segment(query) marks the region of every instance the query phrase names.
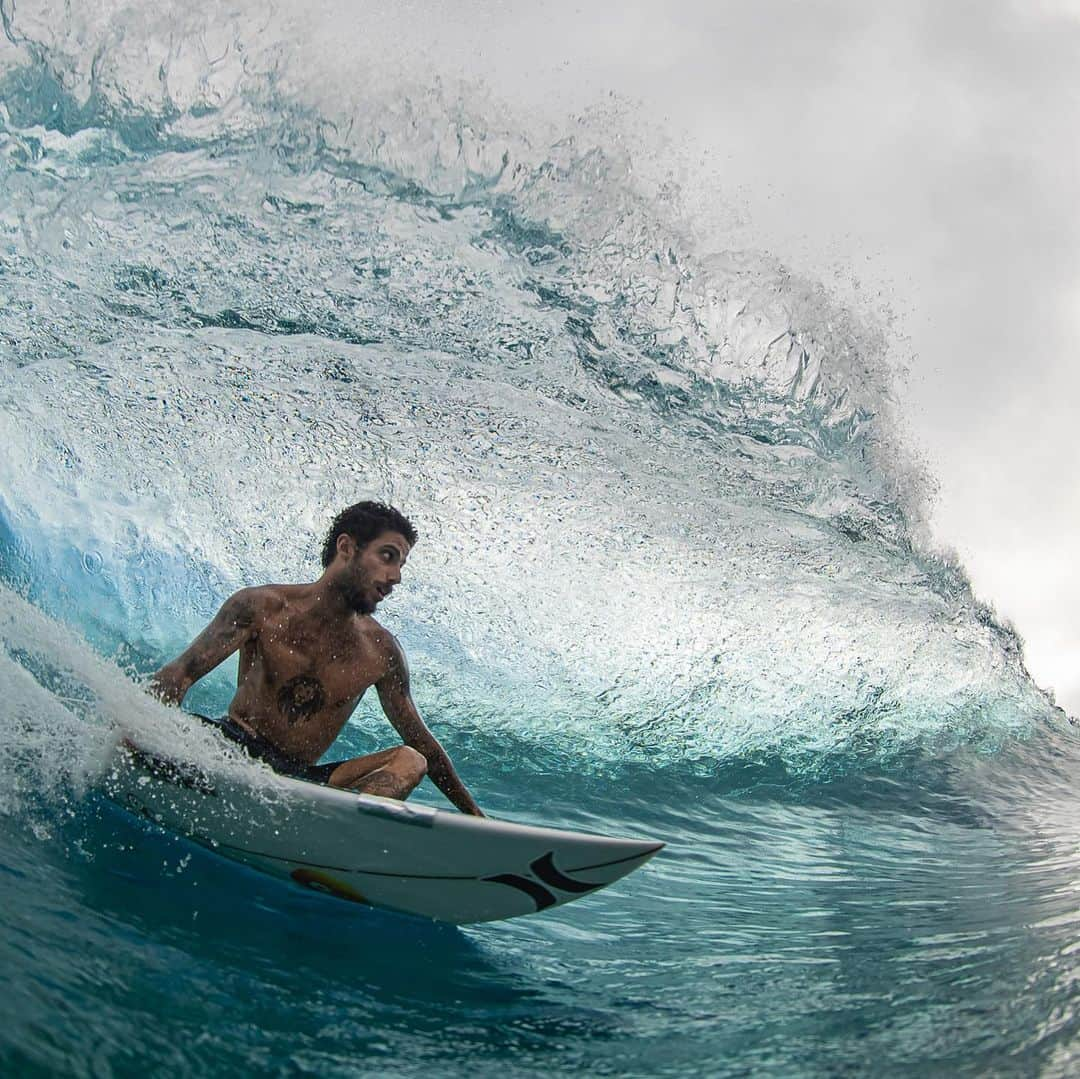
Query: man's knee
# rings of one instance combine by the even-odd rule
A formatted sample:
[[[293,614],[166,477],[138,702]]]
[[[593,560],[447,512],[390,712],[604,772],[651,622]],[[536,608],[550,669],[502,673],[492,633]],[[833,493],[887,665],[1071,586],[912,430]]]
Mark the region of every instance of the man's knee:
[[[396,752],[396,764],[401,771],[414,777],[418,784],[427,774],[427,762],[425,757],[416,750],[408,746],[400,746]]]

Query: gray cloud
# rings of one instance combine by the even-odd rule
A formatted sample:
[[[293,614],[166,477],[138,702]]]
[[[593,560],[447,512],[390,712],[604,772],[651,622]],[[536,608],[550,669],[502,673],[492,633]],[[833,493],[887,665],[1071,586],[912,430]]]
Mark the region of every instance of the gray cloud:
[[[832,281],[837,265],[855,271],[870,295],[885,295],[896,308],[909,341],[897,350],[914,354],[905,405],[911,428],[942,485],[935,518],[939,539],[959,550],[981,595],[1018,624],[1036,680],[1056,688],[1063,704],[1079,714],[1080,576],[1071,570],[1073,539],[1080,531],[1080,496],[1073,481],[1080,459],[1073,427],[1080,381],[1073,358],[1080,324],[1080,152],[1080,4],[981,0],[865,4],[856,0],[659,5],[633,0],[615,6],[548,1],[397,8],[386,28],[443,65],[484,80],[500,95],[561,118],[614,92],[640,102],[643,121],[665,127],[686,161],[703,160],[698,196],[707,205],[717,175],[726,199],[743,199],[753,219],[747,236],[785,260]],[[377,33],[381,14],[372,10],[370,28]]]

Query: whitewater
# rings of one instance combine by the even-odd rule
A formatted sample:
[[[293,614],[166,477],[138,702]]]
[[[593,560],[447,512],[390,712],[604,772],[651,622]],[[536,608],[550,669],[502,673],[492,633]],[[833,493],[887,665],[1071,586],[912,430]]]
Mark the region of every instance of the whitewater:
[[[973,595],[962,568],[927,540],[930,479],[906,441],[889,320],[788,269],[780,254],[718,244],[667,176],[661,150],[630,149],[617,111],[552,127],[471,86],[386,63],[374,38],[320,63],[298,19],[252,8],[0,3],[0,957],[0,1062],[6,1074],[507,1074],[695,1075],[896,1073],[1069,1074],[1078,1054],[1076,739],[1071,721],[1028,676],[1018,636]],[[230,772],[274,798],[266,772],[149,698],[141,687],[242,585],[314,579],[329,518],[362,497],[400,505],[421,533],[402,583],[380,614],[409,655],[417,704],[487,813],[508,819],[667,841],[667,850],[640,873],[569,909],[464,931],[339,904],[256,876],[119,811],[100,792],[120,724],[157,749]],[[375,702],[364,700],[331,755],[374,751],[392,736]],[[235,662],[193,689],[185,707],[212,715],[227,708]]]

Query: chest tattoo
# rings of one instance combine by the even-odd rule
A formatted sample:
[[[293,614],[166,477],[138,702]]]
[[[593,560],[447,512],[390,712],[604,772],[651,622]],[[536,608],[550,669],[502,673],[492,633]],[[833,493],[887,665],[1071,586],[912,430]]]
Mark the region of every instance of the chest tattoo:
[[[323,685],[317,678],[307,675],[301,675],[290,680],[281,687],[277,695],[278,708],[287,721],[290,727],[309,719],[323,708],[326,702],[326,694]]]

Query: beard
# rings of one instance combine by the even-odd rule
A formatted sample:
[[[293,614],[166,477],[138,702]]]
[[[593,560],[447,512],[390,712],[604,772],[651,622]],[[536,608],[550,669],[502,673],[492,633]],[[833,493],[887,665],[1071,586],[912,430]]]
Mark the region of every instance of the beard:
[[[370,598],[371,585],[362,582],[351,582],[342,586],[342,596],[348,606],[358,614],[367,615],[373,614],[377,606]]]

